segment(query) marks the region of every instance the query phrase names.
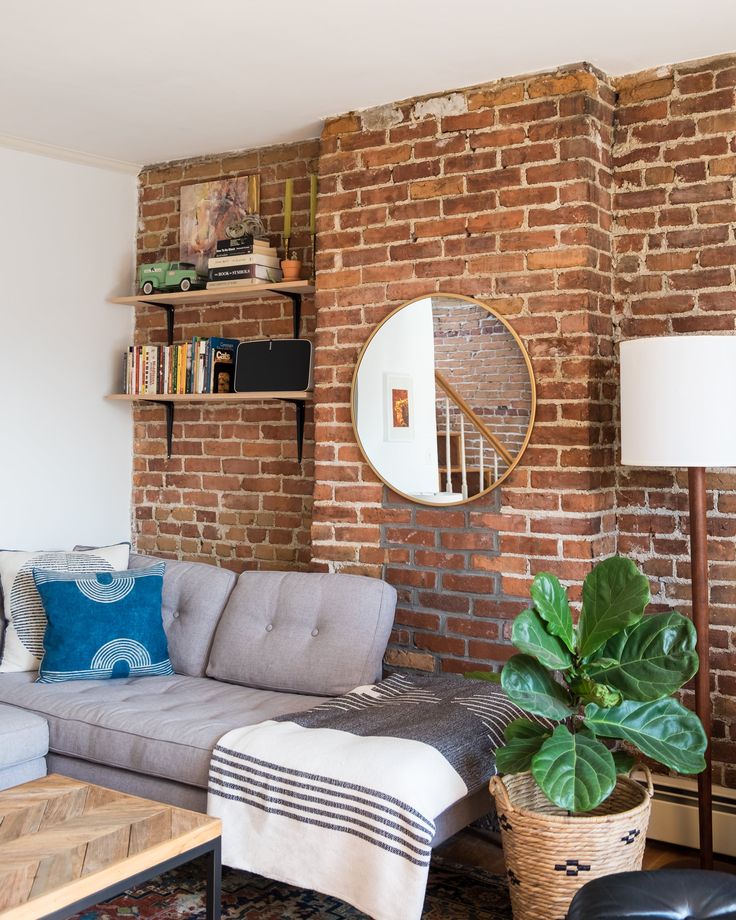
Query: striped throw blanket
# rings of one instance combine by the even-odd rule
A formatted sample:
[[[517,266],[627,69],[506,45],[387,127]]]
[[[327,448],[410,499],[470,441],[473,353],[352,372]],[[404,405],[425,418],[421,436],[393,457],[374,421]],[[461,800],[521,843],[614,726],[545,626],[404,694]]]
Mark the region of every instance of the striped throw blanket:
[[[377,684],[359,688],[308,711],[234,730],[221,737],[212,754],[207,812],[223,821],[223,860],[227,865],[337,897],[379,920],[417,920],[421,916],[437,816],[454,803],[483,786],[495,771],[493,752],[501,742],[505,725],[521,714],[497,685],[454,676],[430,677],[394,675]]]

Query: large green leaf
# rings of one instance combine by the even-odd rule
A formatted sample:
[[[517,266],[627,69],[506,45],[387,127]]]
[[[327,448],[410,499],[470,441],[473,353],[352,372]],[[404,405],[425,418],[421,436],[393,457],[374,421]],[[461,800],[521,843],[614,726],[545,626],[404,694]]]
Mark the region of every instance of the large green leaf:
[[[519,654],[512,657],[503,667],[501,684],[508,696],[526,711],[556,720],[561,720],[573,714],[569,694],[563,686],[555,681],[549,672],[531,656]]]
[[[551,727],[538,724],[524,718],[515,720],[506,727],[504,734],[507,744],[496,750],[496,765],[499,772],[506,773],[526,772],[530,770],[532,758],[537,752],[545,740],[551,733]]]
[[[520,651],[536,658],[548,668],[555,670],[565,670],[570,668],[573,663],[572,657],[569,651],[557,637],[549,633],[545,623],[535,610],[527,609],[517,616],[513,624],[512,633],[512,642]]]
[[[583,587],[583,606],[578,628],[579,652],[582,657],[586,657],[597,651],[609,638],[639,620],[650,600],[649,582],[632,561],[624,557],[614,556],[600,563],[587,575]]]
[[[542,572],[535,576],[530,591],[537,612],[546,623],[549,633],[560,638],[570,652],[574,652],[574,633],[573,622],[566,591],[557,578],[549,573]]]
[[[704,753],[707,746],[706,736],[698,717],[672,697],[648,702],[626,701],[615,707],[605,709],[592,703],[585,707],[585,723],[596,735],[630,741],[644,754],[680,773],[693,774],[701,772],[705,767]]]
[[[602,660],[593,661],[586,669],[587,673],[597,681],[605,683],[619,689],[627,698],[640,701],[652,700],[671,695],[696,673],[698,666],[695,628],[690,620],[675,611],[644,617],[632,627],[610,638],[601,649]]]
[[[560,807],[572,812],[586,812],[594,808],[610,795],[616,783],[616,768],[610,751],[599,740],[585,731],[573,735],[565,725],[558,725],[550,738],[544,741],[541,747],[532,759],[532,773],[536,781],[549,800]]]

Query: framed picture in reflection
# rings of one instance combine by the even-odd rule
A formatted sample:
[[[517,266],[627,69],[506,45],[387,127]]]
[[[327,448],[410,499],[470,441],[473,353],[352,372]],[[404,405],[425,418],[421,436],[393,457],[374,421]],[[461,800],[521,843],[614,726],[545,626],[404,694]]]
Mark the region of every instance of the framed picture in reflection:
[[[415,435],[414,420],[413,378],[406,374],[384,373],[384,428],[386,441],[413,441]]]

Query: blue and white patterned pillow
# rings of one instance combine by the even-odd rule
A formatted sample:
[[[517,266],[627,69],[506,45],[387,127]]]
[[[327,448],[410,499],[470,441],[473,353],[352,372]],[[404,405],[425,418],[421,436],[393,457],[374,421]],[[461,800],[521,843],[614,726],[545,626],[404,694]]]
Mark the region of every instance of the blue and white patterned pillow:
[[[61,573],[33,568],[33,577],[44,607],[48,623],[44,639],[44,653],[37,682],[46,683],[75,680],[166,675],[174,673],[169,659],[167,641],[162,622],[161,601],[165,563],[158,563],[140,570],[75,574]]]

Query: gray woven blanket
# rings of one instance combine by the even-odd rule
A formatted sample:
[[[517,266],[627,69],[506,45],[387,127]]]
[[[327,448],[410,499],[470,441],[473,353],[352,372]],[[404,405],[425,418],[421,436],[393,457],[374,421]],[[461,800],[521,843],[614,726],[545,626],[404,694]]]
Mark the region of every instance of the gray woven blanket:
[[[436,817],[451,805],[486,784],[495,771],[493,752],[503,741],[504,726],[522,714],[497,685],[455,676],[396,676],[324,703],[311,710],[228,732],[215,747],[211,761],[208,812],[223,820],[223,858],[226,864],[339,897],[379,920],[417,920],[421,915]]]

